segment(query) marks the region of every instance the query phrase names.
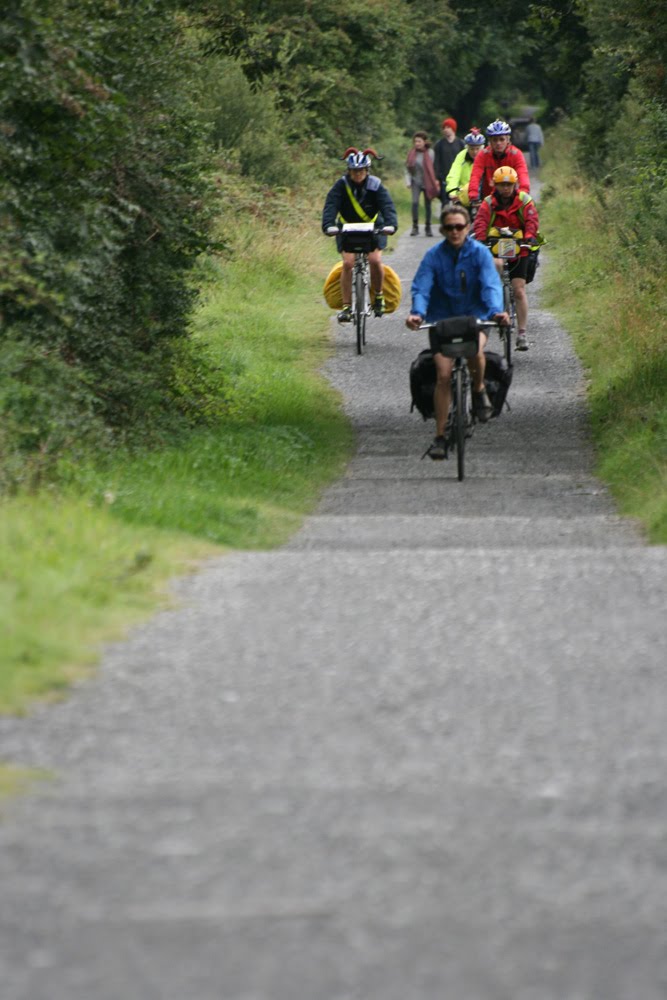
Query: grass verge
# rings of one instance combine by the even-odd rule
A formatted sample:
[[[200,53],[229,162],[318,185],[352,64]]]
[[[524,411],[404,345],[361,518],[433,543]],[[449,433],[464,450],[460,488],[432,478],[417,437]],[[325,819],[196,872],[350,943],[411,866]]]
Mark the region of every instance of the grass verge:
[[[214,426],[192,431],[153,449],[119,455],[68,469],[57,489],[4,501],[0,542],[0,629],[8,638],[0,655],[0,712],[24,713],[33,698],[56,697],[91,668],[103,642],[118,638],[131,625],[165,601],[165,581],[205,557],[229,547],[264,548],[284,542],[314,506],[324,486],[341,472],[352,448],[352,433],[336,395],[317,371],[329,353],[329,313],[320,294],[325,275],[336,259],[335,249],[318,236],[318,219],[285,196],[271,201],[273,225],[269,228],[256,198],[246,204],[239,198],[235,217],[226,216],[227,229],[234,232],[234,259],[206,263],[207,290],[196,320],[196,336],[204,339],[217,363],[225,393],[224,417]]]
[[[667,544],[667,307],[667,291],[660,267],[641,266],[623,243],[624,234],[576,170],[566,144],[561,142],[558,153],[545,169],[540,206],[541,228],[548,240],[549,267],[545,269],[543,304],[557,314],[570,332],[587,374],[592,427],[597,453],[597,473],[609,485],[622,513],[640,519],[650,542]]]

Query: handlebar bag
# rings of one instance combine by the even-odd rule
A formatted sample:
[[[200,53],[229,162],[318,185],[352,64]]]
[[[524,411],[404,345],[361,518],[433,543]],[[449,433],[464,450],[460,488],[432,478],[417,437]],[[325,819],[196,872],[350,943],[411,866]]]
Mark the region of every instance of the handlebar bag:
[[[439,352],[449,358],[473,358],[479,350],[479,331],[476,318],[472,316],[460,316],[438,321],[429,331],[429,339],[431,350],[435,353]]]

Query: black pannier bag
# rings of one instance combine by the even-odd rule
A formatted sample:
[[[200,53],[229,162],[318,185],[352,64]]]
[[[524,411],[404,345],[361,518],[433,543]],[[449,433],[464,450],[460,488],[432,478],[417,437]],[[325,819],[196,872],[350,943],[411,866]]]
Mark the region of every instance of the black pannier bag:
[[[537,250],[531,250],[528,255],[526,279],[525,280],[527,285],[534,280],[537,268],[539,265],[539,249]]]
[[[421,414],[425,422],[434,416],[433,398],[436,380],[436,371],[432,353],[429,348],[420,352],[410,366],[410,387],[412,399],[411,411],[416,408]]]
[[[425,421],[434,417],[433,398],[436,380],[436,371],[432,353],[429,348],[420,352],[411,364],[409,373],[411,397],[411,412],[416,408]],[[485,385],[493,408],[493,416],[499,416],[506,403],[506,397],[513,378],[513,367],[509,366],[503,356],[491,351],[486,351]]]
[[[493,407],[493,412],[492,416],[496,417],[500,415],[505,404],[509,408],[506,398],[513,379],[513,366],[509,366],[504,356],[492,351],[485,351],[486,362],[485,373],[485,382],[487,393]]]

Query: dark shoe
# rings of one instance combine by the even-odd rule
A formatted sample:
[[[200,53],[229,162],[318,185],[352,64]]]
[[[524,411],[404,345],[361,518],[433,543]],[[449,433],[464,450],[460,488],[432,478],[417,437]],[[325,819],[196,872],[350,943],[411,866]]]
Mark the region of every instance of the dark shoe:
[[[527,351],[529,348],[526,333],[522,331],[517,334],[515,349],[518,351]]]
[[[350,305],[345,305],[341,311],[337,315],[337,319],[339,323],[350,323],[353,317],[352,314],[352,309]]]
[[[427,237],[431,237],[433,236],[432,229],[430,224],[425,225],[425,236]]]
[[[436,436],[431,444],[425,453],[427,455],[432,459],[438,461],[443,460],[447,458],[448,450],[446,439],[442,436]]]
[[[385,300],[384,295],[380,294],[375,296],[373,307],[374,315],[377,317],[381,317],[385,312]]]
[[[417,223],[413,223],[413,226],[411,231],[410,234],[412,236],[418,235],[419,231],[419,228]]]
[[[493,413],[493,408],[485,389],[480,392],[473,392],[473,411],[476,418],[480,423],[487,422],[491,417]]]

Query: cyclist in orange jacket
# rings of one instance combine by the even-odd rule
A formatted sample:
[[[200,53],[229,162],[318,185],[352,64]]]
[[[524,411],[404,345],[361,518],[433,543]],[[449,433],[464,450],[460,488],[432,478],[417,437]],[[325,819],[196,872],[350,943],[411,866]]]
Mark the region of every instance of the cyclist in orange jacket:
[[[511,143],[511,128],[509,124],[498,119],[488,125],[486,132],[489,145],[476,156],[469,183],[470,200],[487,197],[494,190],[493,175],[498,168],[508,166],[516,171],[520,191],[530,192],[530,182],[528,168],[523,153]]]
[[[494,190],[492,194],[483,199],[474,222],[473,231],[476,239],[485,243],[491,230],[510,229],[512,233],[521,232],[520,243],[536,245],[539,225],[538,213],[532,197],[519,189],[517,172],[512,167],[502,166],[496,170],[493,176]],[[526,280],[529,250],[522,249],[519,256],[511,263],[509,272],[516,303],[518,329],[515,350],[522,351],[528,350],[527,333],[528,301],[526,291]],[[497,269],[502,273],[503,261],[495,259]]]

